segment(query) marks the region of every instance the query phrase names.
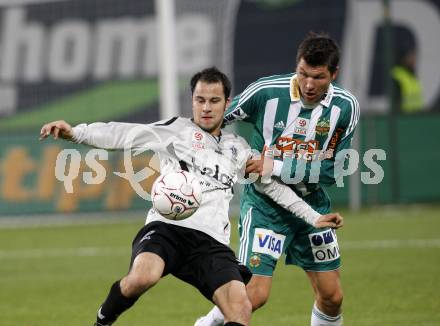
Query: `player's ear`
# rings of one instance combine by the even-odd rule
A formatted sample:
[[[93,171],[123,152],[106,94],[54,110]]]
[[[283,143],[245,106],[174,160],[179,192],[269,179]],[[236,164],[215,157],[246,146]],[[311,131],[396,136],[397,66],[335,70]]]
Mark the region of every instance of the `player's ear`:
[[[337,66],[335,72],[334,71],[331,75],[332,79],[332,81],[336,80],[337,77],[339,73],[339,66]]]
[[[231,102],[231,97],[228,97],[226,100],[225,107],[226,109],[230,106]]]

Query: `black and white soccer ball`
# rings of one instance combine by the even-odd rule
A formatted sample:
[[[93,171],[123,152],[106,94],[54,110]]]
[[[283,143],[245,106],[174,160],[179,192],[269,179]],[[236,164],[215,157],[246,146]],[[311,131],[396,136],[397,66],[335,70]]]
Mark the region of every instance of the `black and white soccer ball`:
[[[192,173],[185,171],[176,171],[160,175],[154,183],[152,189],[152,201],[154,209],[165,218],[172,220],[182,220],[191,216],[200,207],[202,196],[202,190],[198,178]]]

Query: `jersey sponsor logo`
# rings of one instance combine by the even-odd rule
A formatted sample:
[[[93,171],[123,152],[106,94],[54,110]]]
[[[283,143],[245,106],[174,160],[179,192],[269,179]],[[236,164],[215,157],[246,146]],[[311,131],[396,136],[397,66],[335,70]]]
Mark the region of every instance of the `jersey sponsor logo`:
[[[280,137],[276,139],[275,146],[274,156],[280,157],[284,159],[290,157],[290,158],[303,159],[309,161],[317,159],[315,157],[319,151],[319,141],[312,140],[305,142],[301,140],[289,137]]]
[[[319,120],[318,121],[315,130],[317,135],[324,136],[328,134],[330,129],[330,120],[326,119],[321,119]]]
[[[202,133],[198,131],[194,131],[192,137],[192,148],[196,150],[203,149],[205,148],[205,141],[203,133]]]
[[[296,118],[294,129],[294,134],[296,134],[304,136],[307,134],[307,131],[310,121],[309,119],[302,118],[298,118],[297,120]]]
[[[284,121],[280,120],[282,121],[278,121],[274,126],[274,128],[282,130],[286,129],[285,128],[285,126]]]
[[[280,137],[275,140],[275,145],[265,149],[265,155],[271,157],[278,157],[282,159],[289,158],[300,159],[308,161],[320,161],[333,158],[334,154],[334,149],[330,148],[325,151],[319,150],[319,141],[312,140],[305,142],[301,140],[288,137]]]
[[[306,151],[312,153],[317,150],[319,149],[319,142],[315,140],[312,140],[305,142],[301,140],[289,137],[279,137],[278,139],[277,137],[275,144],[277,149],[281,151],[291,150],[292,151],[301,151],[299,150]]]
[[[203,138],[203,134],[200,132],[194,132],[193,137],[195,141],[201,141]]]
[[[294,146],[296,149],[297,142],[299,142],[299,140],[293,139],[289,137],[279,137],[276,141],[276,148],[281,151],[288,150],[293,150]]]
[[[271,230],[260,228],[256,228],[255,230],[252,249],[253,252],[256,253],[266,254],[271,256],[276,259],[280,257],[283,251],[283,247],[285,239],[285,236],[274,232]]]
[[[329,149],[334,150],[338,144],[342,134],[345,130],[342,128],[337,128],[334,133],[329,143],[328,148]]]
[[[204,167],[197,164],[196,160],[193,157],[193,162],[192,162],[195,169],[199,171],[201,175],[206,175],[213,178],[229,188],[232,188],[234,181],[233,177],[227,174],[220,171],[220,165],[216,164],[212,167],[204,166]],[[205,181],[205,185],[209,185],[209,183]]]
[[[334,230],[328,230],[316,233],[309,234],[309,238],[311,245],[314,262],[318,263],[321,262],[328,262],[336,260],[340,257],[340,253],[338,244],[336,234]]]

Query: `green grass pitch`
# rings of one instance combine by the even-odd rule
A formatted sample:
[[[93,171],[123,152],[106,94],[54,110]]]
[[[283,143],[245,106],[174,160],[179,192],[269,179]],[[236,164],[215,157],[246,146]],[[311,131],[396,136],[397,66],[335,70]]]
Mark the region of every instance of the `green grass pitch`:
[[[102,223],[102,219],[91,219],[90,223],[79,222],[68,225],[29,227],[12,227],[0,222],[0,326],[43,326],[58,325],[67,326],[92,325],[98,307],[105,297],[111,284],[127,272],[131,240],[143,223],[142,216],[137,219],[120,219]],[[343,258],[342,279],[345,294],[344,303],[344,325],[366,326],[417,325],[440,325],[440,207],[409,206],[401,208],[380,207],[356,214],[344,211],[345,225],[338,233]],[[120,317],[116,325],[127,326],[158,325],[164,326],[192,325],[197,317],[206,312],[212,306],[196,290],[169,275],[141,298],[133,308]],[[252,316],[252,326],[308,325],[312,301],[312,292],[304,273],[299,269],[280,262],[275,273],[273,291],[268,304]],[[237,232],[234,228],[232,246],[237,248]]]

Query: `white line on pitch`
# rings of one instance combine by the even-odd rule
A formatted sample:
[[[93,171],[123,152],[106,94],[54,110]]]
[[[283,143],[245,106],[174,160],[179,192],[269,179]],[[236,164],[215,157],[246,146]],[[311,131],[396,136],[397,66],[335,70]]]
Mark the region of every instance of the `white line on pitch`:
[[[0,259],[41,259],[67,257],[86,257],[109,256],[115,256],[130,255],[130,248],[128,247],[115,247],[111,248],[107,247],[91,247],[69,248],[61,249],[63,248],[31,249],[9,250],[0,250]],[[406,240],[376,240],[354,241],[341,241],[340,246],[343,251],[350,250],[379,249],[390,249],[413,248],[440,248],[440,239],[410,239]]]
[[[13,259],[48,258],[71,257],[85,257],[108,256],[113,256],[126,255],[130,254],[130,249],[127,245],[127,247],[104,248],[96,247],[64,248],[66,249],[59,248],[53,249],[49,248],[45,249],[31,249],[9,250],[0,250],[0,259]]]
[[[342,250],[372,249],[382,249],[405,248],[440,248],[440,239],[417,239],[397,240],[393,240],[388,239],[384,240],[375,240],[353,241],[341,241],[340,246]]]

